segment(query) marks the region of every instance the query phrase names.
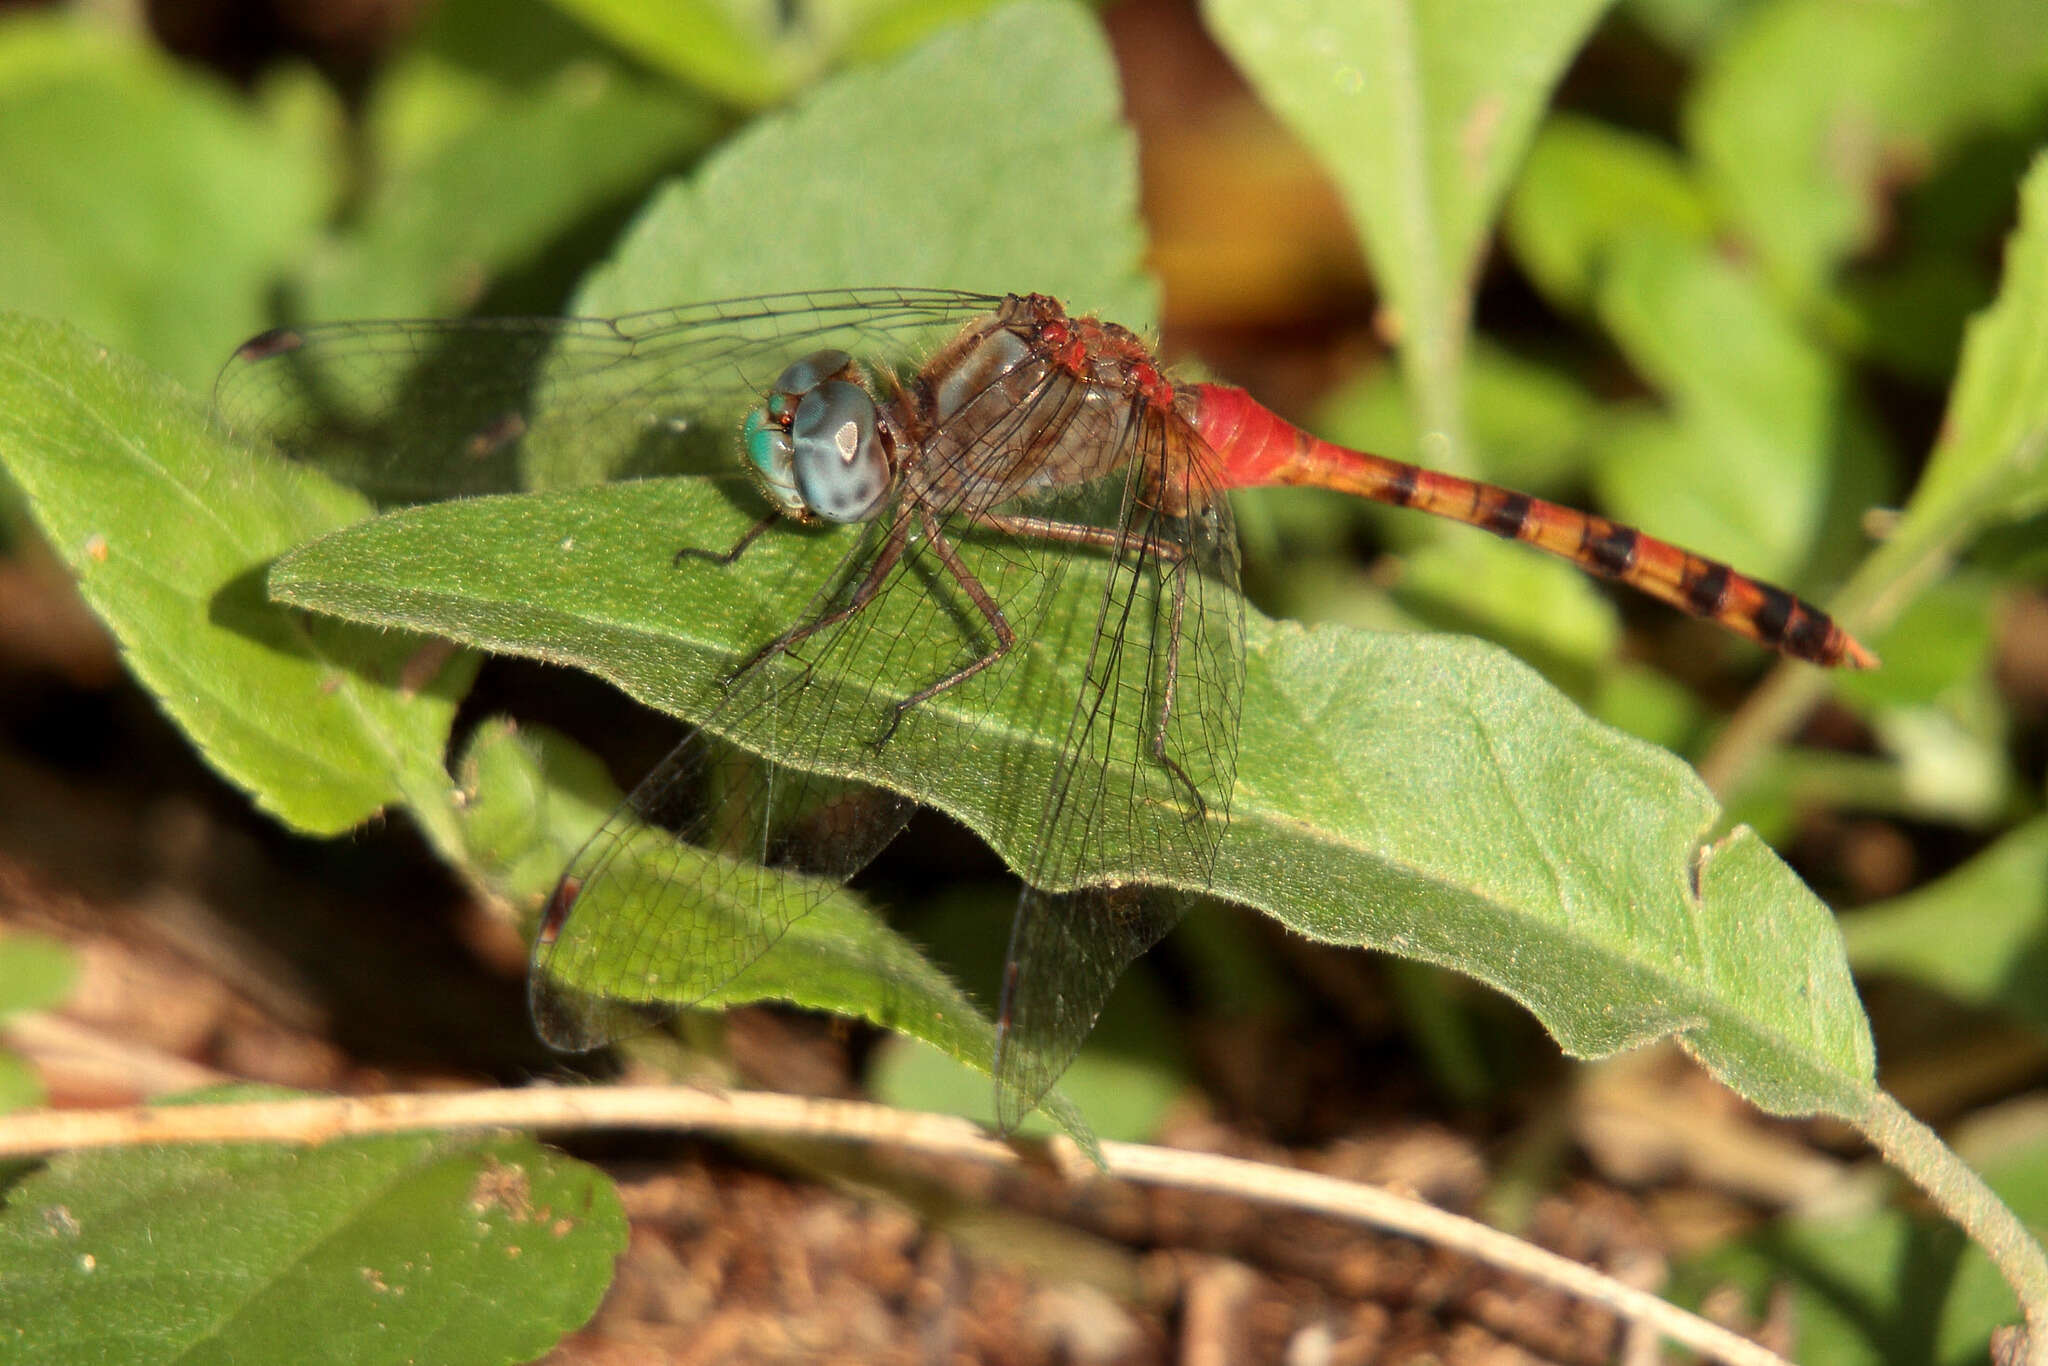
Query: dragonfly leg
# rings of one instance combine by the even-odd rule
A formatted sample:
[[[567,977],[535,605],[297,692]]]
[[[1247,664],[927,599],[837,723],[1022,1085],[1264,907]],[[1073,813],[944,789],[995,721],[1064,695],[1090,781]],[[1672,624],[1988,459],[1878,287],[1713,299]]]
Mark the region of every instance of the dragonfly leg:
[[[876,742],[877,749],[887,743],[900,725],[903,717],[910,709],[960,684],[989,667],[1005,656],[1015,645],[1016,634],[992,596],[959,559],[957,552],[928,508],[919,504],[919,517],[933,552],[987,621],[997,640],[994,648],[956,672],[897,702],[888,723]]]
[[[1179,784],[1191,800],[1190,822],[1199,822],[1207,816],[1206,803],[1193,779],[1168,751],[1168,728],[1173,712],[1177,688],[1185,610],[1187,559],[1183,556],[1172,565],[1172,591],[1165,670],[1161,699],[1150,746],[1153,757]]]
[[[977,523],[1011,535],[1074,543],[1141,556],[1154,556],[1171,567],[1172,591],[1164,680],[1160,705],[1149,745],[1150,753],[1191,801],[1190,819],[1198,821],[1206,817],[1206,804],[1192,778],[1168,750],[1167,739],[1177,688],[1182,631],[1184,621],[1188,562],[1187,548],[1178,542],[1143,533],[1037,517],[982,512],[976,519]]]
[[[1080,544],[1115,552],[1129,548],[1137,553],[1155,555],[1165,561],[1177,563],[1186,558],[1186,548],[1175,542],[1150,535],[1129,533],[1118,529],[1030,516],[983,512],[975,515],[975,523],[1009,535]]]
[[[727,687],[776,655],[790,653],[794,646],[815,633],[858,614],[873,598],[901,558],[907,546],[912,523],[906,503],[898,511],[888,534],[873,563],[845,606],[823,614],[809,623],[793,628],[765,644],[725,679]],[[753,529],[734,553],[766,527],[765,522]]]
[[[693,547],[684,547],[675,551],[671,564],[678,566],[686,559],[700,559],[724,567],[735,563],[750,545],[782,518],[782,514],[772,511],[746,531],[729,550],[719,552]]]

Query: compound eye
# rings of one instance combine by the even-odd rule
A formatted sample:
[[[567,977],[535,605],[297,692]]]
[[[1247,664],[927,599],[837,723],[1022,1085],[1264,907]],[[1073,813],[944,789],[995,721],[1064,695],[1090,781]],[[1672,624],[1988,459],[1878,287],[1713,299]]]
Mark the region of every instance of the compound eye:
[[[890,489],[892,473],[877,434],[877,411],[866,390],[844,380],[825,380],[800,400],[790,426],[795,484],[805,505],[814,515],[836,522],[861,522],[873,517]]]
[[[757,485],[780,513],[796,520],[806,520],[806,507],[796,484],[793,465],[794,449],[790,435],[772,420],[764,409],[755,409],[747,415],[742,427],[742,443]]]
[[[810,393],[828,380],[845,377],[852,368],[852,357],[842,350],[825,349],[810,354],[792,363],[779,375],[772,388],[773,393],[801,397]]]

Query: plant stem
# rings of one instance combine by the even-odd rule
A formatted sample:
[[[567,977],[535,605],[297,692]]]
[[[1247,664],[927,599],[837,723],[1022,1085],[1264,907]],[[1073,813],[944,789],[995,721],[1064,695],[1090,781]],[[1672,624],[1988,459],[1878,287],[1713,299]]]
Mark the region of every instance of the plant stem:
[[[1966,1163],[1927,1126],[1915,1118],[1885,1092],[1874,1089],[1864,1113],[1849,1118],[1891,1166],[1909,1178],[1990,1257],[2017,1296],[2028,1327],[2028,1366],[2048,1366],[2048,1255],[2013,1212]]]
[[[1392,272],[1392,297],[1399,311],[1398,334],[1403,377],[1417,408],[1421,432],[1439,434],[1448,447],[1447,469],[1471,474],[1472,455],[1465,442],[1461,382],[1465,336],[1471,313],[1470,291],[1458,282],[1470,273],[1465,262],[1446,262],[1442,246],[1445,230],[1433,192],[1429,116],[1422,93],[1425,79],[1418,68],[1419,45],[1411,6],[1389,5],[1384,14],[1392,31],[1385,58],[1391,65],[1389,84],[1395,92],[1393,155],[1397,166],[1396,227],[1401,240],[1377,255],[1408,262],[1404,289],[1401,271]],[[1375,271],[1384,271],[1389,262],[1375,258]]]

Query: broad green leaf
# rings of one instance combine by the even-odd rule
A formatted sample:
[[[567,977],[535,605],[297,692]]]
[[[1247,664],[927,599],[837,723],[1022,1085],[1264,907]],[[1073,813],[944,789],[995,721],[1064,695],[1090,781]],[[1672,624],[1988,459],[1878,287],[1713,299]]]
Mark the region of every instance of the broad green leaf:
[[[1175,1021],[1152,976],[1140,967],[1126,975],[1104,1008],[1088,1047],[1060,1079],[1060,1092],[1103,1138],[1137,1142],[1155,1137],[1162,1113],[1187,1086],[1186,1062]],[[997,1000],[1016,895],[1013,886],[992,884],[947,891],[920,912],[913,929],[923,952],[946,966],[981,1000]],[[866,1077],[868,1090],[880,1101],[902,1107],[961,1114],[993,1126],[998,1120],[985,1064],[948,1055],[914,1036],[890,1041],[873,1060]],[[1034,1113],[1020,1128],[1023,1133],[1044,1133],[1050,1128],[1047,1118]]]
[[[31,933],[11,932],[0,935],[0,1019],[18,1012],[50,1009],[62,1003],[69,995],[77,974],[76,955],[63,941]]]
[[[1152,323],[1155,291],[1142,273],[1134,140],[1120,118],[1120,96],[1109,49],[1089,16],[1068,4],[1030,0],[944,32],[896,62],[838,77],[783,116],[761,119],[726,144],[690,180],[674,184],[650,202],[609,263],[588,279],[573,311],[594,316],[760,292],[870,285],[1053,293],[1077,311],[1100,311],[1137,329]]]
[[[1940,705],[1960,692],[1972,692],[1990,683],[2000,585],[1990,575],[1963,567],[1927,588],[1883,633],[1867,641],[1885,662],[1882,669],[1845,675],[1836,681],[1837,696],[1870,714],[1884,707]],[[2003,716],[2005,705],[1994,701],[1993,708]]]
[[[1996,302],[1968,324],[1961,365],[1938,443],[1896,538],[1905,539],[1919,522],[1941,523],[1956,517],[2014,519],[2028,516],[2048,505],[2048,323],[2048,154],[2036,158],[2020,190],[2020,223],[2006,246],[2004,275]]]
[[[0,1114],[37,1107],[46,1103],[47,1097],[36,1069],[25,1060],[11,1053],[0,1052]]]
[[[1700,1303],[1711,1294],[1719,1304],[1760,1321],[1772,1314],[1790,1322],[1794,1333],[1788,1356],[1806,1366],[1892,1366],[1906,1362],[1961,1366],[1986,1360],[1992,1330],[2017,1320],[2014,1293],[1985,1256],[1953,1225],[1910,1207],[1886,1208],[1849,1217],[1784,1218],[1765,1225],[1739,1243],[1679,1263],[1673,1280],[1681,1302]],[[2048,1223],[2048,1151],[2035,1124],[2033,1133],[1989,1151],[1965,1132],[1957,1145],[2019,1217],[2038,1230]],[[1731,1287],[1747,1293],[1730,1304]]]
[[[1351,516],[1371,515],[1393,544],[1410,548],[1397,584],[1403,601],[1440,627],[1473,631],[1543,657],[1545,663],[1583,667],[1611,656],[1619,636],[1614,608],[1602,591],[1572,566],[1419,515],[1323,494],[1330,506],[1349,506]],[[1559,372],[1482,342],[1474,347],[1463,380],[1480,477],[1539,494],[1573,475],[1590,449],[1599,414],[1592,396]],[[1412,460],[1429,458],[1412,402],[1389,369],[1381,369],[1342,390],[1321,408],[1316,430],[1341,444]],[[1300,547],[1291,539],[1285,553],[1293,569]]]
[[[799,10],[781,10],[785,22],[777,24],[777,6],[737,0],[677,0],[658,6],[627,0],[554,0],[555,4],[644,63],[695,84],[725,100],[745,105],[767,104],[783,96],[803,80],[817,74],[836,47],[833,38],[843,36],[846,5],[808,5]],[[832,31],[820,32],[815,25],[821,17]],[[801,16],[797,23],[787,22],[790,15]]]
[[[1338,184],[1363,239],[1370,266],[1397,319],[1406,376],[1416,387],[1425,424],[1451,437],[1454,460],[1464,460],[1456,388],[1470,316],[1473,280],[1497,210],[1550,91],[1606,0],[1562,0],[1537,7],[1508,0],[1282,0],[1209,0],[1204,14],[1223,46],[1246,72],[1261,95],[1315,151]]]
[[[1669,149],[1651,139],[1573,114],[1558,114],[1545,121],[1508,203],[1504,234],[1522,266],[1555,305],[1577,309],[1589,307],[1604,269],[1617,244],[1637,236],[1654,235],[1704,245],[1712,240],[1708,209],[1683,164]]]
[[[1146,881],[1205,889],[1270,912],[1301,934],[1386,949],[1482,977],[1533,1009],[1571,1053],[1594,1057],[1674,1032],[1731,1084],[1773,1111],[1852,1111],[1871,1081],[1870,1043],[1829,914],[1756,839],[1741,832],[1703,855],[1697,844],[1717,816],[1711,797],[1682,763],[1587,719],[1522,665],[1476,642],[1292,629],[1258,620],[1252,630],[1237,791],[1216,875],[1146,863],[1143,849],[1110,851]],[[669,561],[675,543],[726,546],[756,515],[711,481],[674,480],[438,505],[389,516],[316,541],[273,569],[271,591],[300,605],[592,670],[654,707],[717,725],[718,678],[758,648],[760,621],[796,620],[856,530],[769,535],[734,566]],[[843,742],[831,750],[832,772],[906,793],[958,818],[1022,866],[1069,699],[1076,696],[1104,566],[1084,556],[1069,569],[1039,639],[1024,643],[1008,682],[991,698],[970,681],[910,711],[887,746]],[[860,640],[835,649],[835,668],[917,684],[952,669],[960,642],[896,636],[923,584],[913,580],[865,609]],[[961,544],[962,559],[1001,597],[1006,546],[976,539]],[[783,760],[820,753],[816,718],[792,713]]]
[[[31,933],[12,932],[0,935],[0,1022],[18,1012],[50,1009],[62,1003],[69,994],[77,976],[76,956],[62,941]],[[0,1113],[43,1104],[45,1098],[39,1075],[27,1061],[0,1050]]]
[[[751,0],[674,0],[658,6],[630,0],[553,0],[560,9],[576,17],[652,68],[666,71],[721,98],[742,105],[762,105],[786,97],[850,50],[873,56],[906,46],[945,21],[991,6],[989,0],[838,0],[794,6]]]
[[[546,727],[520,726],[505,718],[494,718],[479,726],[457,766],[460,797],[456,808],[468,863],[493,891],[537,922],[542,903],[577,850],[617,804],[620,796],[600,760]]]
[[[829,895],[796,922],[762,958],[703,1002],[712,1006],[774,1001],[856,1017],[923,1041],[957,1065],[978,1069],[983,1077],[967,1113],[992,1113],[987,1079],[994,1052],[994,1032],[983,1010],[906,940],[847,891]],[[562,868],[620,799],[596,759],[556,734],[494,722],[483,727],[462,762],[464,800],[457,809],[469,856],[489,884],[535,921]],[[1093,1154],[1096,1141],[1070,1101],[1056,1092],[1043,1103],[1047,1114]],[[596,974],[575,984],[593,991],[605,986],[601,963]],[[735,876],[768,879],[757,869],[735,868]],[[1006,916],[990,922],[991,928],[1007,925]]]
[[[65,1154],[14,1186],[0,1220],[0,1321],[6,1322],[14,1362],[382,1362],[499,1363],[534,1359],[594,1312],[628,1232],[617,1194],[599,1171],[526,1140],[429,1134],[336,1142],[320,1146],[204,1145]]]
[[[1733,220],[1776,284],[1802,301],[1822,290],[1846,257],[1875,244],[1886,216],[1885,193],[1905,163],[1924,166],[1964,140],[2006,130],[2030,137],[2048,81],[2048,15],[2035,0],[1934,0],[1912,5],[1866,4],[1856,0],[1791,0],[1759,7],[1712,56],[1686,112],[1686,132],[1721,214]]]
[[[298,616],[265,600],[262,578],[267,562],[287,548],[367,514],[366,503],[315,474],[238,448],[209,424],[201,401],[63,326],[0,316],[0,462],[25,493],[38,527],[78,577],[82,594],[120,640],[126,663],[215,768],[285,823],[308,832],[339,834],[396,800],[412,801],[431,830],[447,802],[440,753],[475,660],[461,656],[429,678],[412,678],[406,667],[422,643]]]
[[[1828,912],[1754,836],[1741,830],[1705,853],[1696,844],[1716,815],[1710,796],[1680,761],[1591,721],[1507,655],[1455,638],[1373,637],[1331,629],[1304,634],[1281,627],[1254,641],[1232,828],[1216,890],[1274,914],[1295,931],[1330,942],[1366,944],[1471,974],[1523,1003],[1574,1056],[1597,1057],[1677,1031],[1682,1044],[1755,1103],[1777,1112],[1848,1111],[1871,1081],[1871,1044]],[[1689,890],[1697,859],[1700,896]]]
[[[90,25],[14,16],[0,24],[0,139],[0,308],[63,317],[191,385],[209,380],[230,341],[264,327],[273,278],[310,245],[337,182],[328,146],[295,121],[264,118],[219,83],[146,47],[116,45]],[[76,44],[81,58],[68,62],[51,49]]]
[[[1777,312],[1752,279],[1702,245],[1648,235],[1617,242],[1597,292],[1598,313],[1636,369],[1669,398],[1671,419],[1636,417],[1613,422],[1601,438],[1600,491],[1613,513],[1661,537],[1771,580],[1789,580],[1810,555],[1846,440],[1841,413],[1848,399],[1836,365]]]
[[[1690,54],[1706,49],[1718,40],[1723,30],[1745,12],[1769,0],[1624,0],[1618,11],[1676,51]]]
[[[1579,476],[1601,410],[1593,395],[1561,370],[1517,355],[1482,338],[1474,342],[1463,377],[1464,401],[1473,435],[1478,476],[1531,493],[1543,493]],[[1425,430],[1391,368],[1377,368],[1339,389],[1318,407],[1315,430],[1332,441],[1404,460],[1423,459]],[[1395,511],[1381,516],[1385,525],[1439,528],[1442,524]]]
[[[1614,655],[1621,636],[1616,608],[1600,587],[1574,566],[1484,534],[1435,540],[1406,556],[1396,590],[1397,601],[1442,628],[1471,632],[1518,647],[1560,674],[1590,674]]]
[[[2048,1025],[2048,978],[2042,957],[2048,952],[2048,817],[2037,816],[1941,879],[1892,900],[1859,910],[1843,922],[1849,953],[1859,972],[1887,972],[1922,981],[1966,1003],[2002,1008],[2037,1025]]]
[[[709,111],[645,81],[588,64],[567,70],[546,85],[481,100],[461,131],[442,134],[430,153],[377,182],[350,230],[320,257],[297,306],[300,317],[315,318],[437,315],[465,311],[503,272],[527,266],[558,237],[626,201],[711,138]],[[413,101],[432,98],[416,88],[446,79],[439,64],[419,63],[392,79],[409,81]]]
[[[2036,158],[2020,188],[2019,223],[2006,245],[2003,277],[1996,301],[1968,324],[1959,374],[1927,469],[1898,523],[1841,595],[1846,615],[1866,615],[1881,628],[1895,619],[1975,537],[2001,523],[2022,521],[2048,506],[2048,311],[2048,154]]]

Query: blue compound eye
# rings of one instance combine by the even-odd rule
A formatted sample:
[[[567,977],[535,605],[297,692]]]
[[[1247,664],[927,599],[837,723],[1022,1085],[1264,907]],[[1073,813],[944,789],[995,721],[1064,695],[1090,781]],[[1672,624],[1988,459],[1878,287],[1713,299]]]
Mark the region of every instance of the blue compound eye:
[[[841,380],[825,380],[803,396],[790,425],[794,481],[803,505],[815,516],[838,522],[865,522],[879,509],[891,486],[892,472],[877,435],[877,413],[870,395],[857,385]]]
[[[794,448],[790,434],[774,421],[767,410],[758,408],[748,413],[742,427],[742,442],[754,480],[779,513],[796,520],[807,520],[805,503],[797,487],[793,465]]]
[[[852,368],[852,357],[844,351],[828,349],[815,352],[789,365],[778,377],[771,389],[774,394],[800,397],[809,394],[828,380],[845,377]]]

